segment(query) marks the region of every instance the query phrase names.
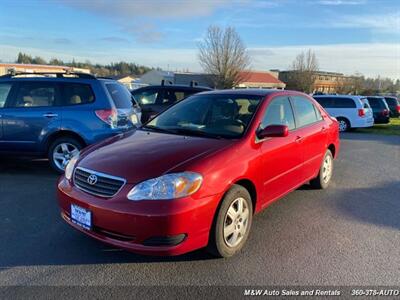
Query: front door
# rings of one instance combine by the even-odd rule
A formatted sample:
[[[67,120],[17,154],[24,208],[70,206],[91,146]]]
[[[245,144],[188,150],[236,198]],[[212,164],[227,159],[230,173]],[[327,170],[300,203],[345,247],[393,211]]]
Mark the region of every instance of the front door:
[[[294,115],[291,104],[287,96],[280,96],[273,98],[267,108],[260,126],[264,128],[269,125],[287,125],[289,129],[289,134],[285,137],[277,137],[269,138],[256,142],[262,143],[261,148],[263,169],[261,170],[263,185],[264,197],[262,207],[296,187],[301,182],[302,174],[302,144],[298,142],[298,137],[295,124]]]
[[[327,129],[320,112],[318,108],[314,105],[312,101],[304,96],[293,96],[291,98],[295,113],[297,130],[296,129],[298,141],[301,144],[303,153],[302,182],[311,179],[317,175],[327,148]]]
[[[11,91],[11,100],[7,102],[6,107],[2,109],[3,138],[2,145],[3,150],[15,152],[37,152],[40,148],[40,144],[51,128],[59,128],[61,125],[61,110],[58,105],[60,102],[60,96],[58,84],[40,81],[35,82],[21,81],[14,85]]]

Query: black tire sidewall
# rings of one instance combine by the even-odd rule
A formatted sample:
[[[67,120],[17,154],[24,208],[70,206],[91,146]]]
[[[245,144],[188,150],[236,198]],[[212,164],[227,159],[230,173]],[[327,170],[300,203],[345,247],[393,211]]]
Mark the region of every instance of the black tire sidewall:
[[[219,257],[230,257],[234,255],[242,249],[245,244],[247,240],[252,226],[253,206],[249,192],[243,187],[238,185],[234,185],[224,196],[218,211],[216,215],[213,227],[211,231],[210,236],[209,249],[212,254]],[[235,247],[230,247],[225,243],[223,235],[223,230],[226,213],[233,201],[240,197],[242,197],[246,202],[249,209],[249,213],[248,226],[245,235],[240,243]]]
[[[83,146],[77,139],[70,137],[61,137],[59,138],[58,138],[54,141],[51,144],[48,150],[48,156],[49,162],[51,166],[57,173],[62,174],[64,173],[64,170],[59,169],[55,163],[54,164],[53,155],[54,150],[59,144],[64,143],[68,143],[72,144],[78,148],[80,151],[83,147]]]

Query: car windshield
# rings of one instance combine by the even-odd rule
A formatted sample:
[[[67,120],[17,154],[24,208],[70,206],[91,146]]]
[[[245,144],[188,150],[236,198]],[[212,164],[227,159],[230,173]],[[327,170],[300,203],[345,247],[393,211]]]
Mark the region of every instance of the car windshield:
[[[156,117],[143,127],[145,129],[184,135],[202,136],[214,138],[238,138],[242,136],[249,125],[251,120],[262,97],[258,96],[240,95],[212,94],[206,94],[204,95],[194,95],[168,109]]]

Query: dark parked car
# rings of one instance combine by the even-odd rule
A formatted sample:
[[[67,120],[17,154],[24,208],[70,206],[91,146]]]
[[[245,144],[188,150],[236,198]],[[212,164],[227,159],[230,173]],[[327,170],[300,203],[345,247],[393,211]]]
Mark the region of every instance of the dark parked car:
[[[135,100],[140,104],[142,111],[142,123],[146,122],[151,118],[163,111],[173,104],[193,94],[205,91],[210,91],[211,89],[207,87],[203,87],[191,85],[192,86],[176,85],[164,85],[163,83],[160,85],[156,85],[144,87],[134,90],[131,92]]]
[[[120,135],[82,151],[81,155],[71,160],[58,183],[58,196],[62,217],[67,223],[91,237],[114,246],[145,254],[162,255],[177,255],[205,247],[216,256],[229,257],[240,251],[248,238],[254,214],[260,212],[275,201],[307,182],[319,189],[327,188],[331,180],[334,168],[334,160],[339,154],[339,125],[317,102],[307,95],[299,92],[261,89],[209,91],[193,95],[171,107],[137,130]]]
[[[384,97],[374,96],[368,96],[367,98],[370,105],[373,111],[374,121],[375,124],[386,124],[390,122],[390,112],[388,104],[386,102]]]
[[[400,103],[398,99],[396,97],[392,96],[386,96],[384,97],[389,107],[390,111],[390,117],[394,118],[399,117],[400,117]]]
[[[99,79],[92,75],[80,73],[49,73],[19,74],[8,74],[0,77],[0,154],[6,154],[32,156],[47,156],[52,167],[61,173],[72,157],[78,154],[83,147],[125,131],[133,127],[140,121],[140,107],[132,107],[132,97],[127,88],[113,80],[105,79]]]

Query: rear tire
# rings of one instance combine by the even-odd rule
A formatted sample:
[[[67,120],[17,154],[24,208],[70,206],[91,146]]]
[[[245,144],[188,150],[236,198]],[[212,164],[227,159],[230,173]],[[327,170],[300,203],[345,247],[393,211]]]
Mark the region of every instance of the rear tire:
[[[247,239],[251,228],[253,212],[251,197],[248,191],[243,187],[239,185],[234,185],[226,194],[223,198],[215,217],[212,228],[210,232],[209,243],[207,247],[208,252],[217,257],[231,257],[241,250]]]
[[[310,183],[311,186],[316,189],[325,189],[328,187],[332,177],[333,171],[333,156],[330,150],[328,149],[325,154],[317,177],[311,180]]]
[[[339,131],[341,132],[345,132],[350,130],[351,128],[350,123],[346,118],[338,117],[337,119],[339,123]]]
[[[66,166],[71,158],[78,154],[83,147],[82,143],[75,138],[71,137],[60,137],[51,143],[48,152],[48,158],[51,166],[58,174],[63,174]]]

